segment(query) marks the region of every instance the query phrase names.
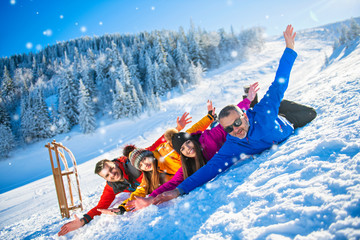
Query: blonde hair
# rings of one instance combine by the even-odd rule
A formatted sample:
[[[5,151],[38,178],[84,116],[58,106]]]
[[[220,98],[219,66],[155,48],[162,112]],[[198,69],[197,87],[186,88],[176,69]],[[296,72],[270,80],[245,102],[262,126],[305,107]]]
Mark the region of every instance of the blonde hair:
[[[174,135],[175,134],[179,132],[177,129],[173,128],[169,128],[169,130],[168,128],[164,134],[164,137],[167,142],[170,143],[172,142],[172,138]]]

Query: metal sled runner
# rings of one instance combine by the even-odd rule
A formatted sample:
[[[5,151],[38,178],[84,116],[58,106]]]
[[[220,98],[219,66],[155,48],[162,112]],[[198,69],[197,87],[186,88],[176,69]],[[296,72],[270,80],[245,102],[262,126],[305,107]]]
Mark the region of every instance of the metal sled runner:
[[[48,143],[45,147],[48,148],[52,169],[55,184],[58,200],[59,205],[62,218],[66,217],[69,218],[70,216],[69,210],[74,210],[79,208],[83,211],[81,194],[77,169],[76,161],[74,156],[71,151],[60,143],[58,143],[53,139],[52,143]],[[78,200],[77,204],[74,203],[73,188],[77,188]],[[70,157],[73,166],[70,170],[66,156]],[[67,185],[64,184],[63,177],[66,177]],[[54,163],[54,159],[53,154],[55,154],[56,166]],[[70,198],[70,206],[68,203],[68,198]],[[76,181],[76,187],[73,186]]]

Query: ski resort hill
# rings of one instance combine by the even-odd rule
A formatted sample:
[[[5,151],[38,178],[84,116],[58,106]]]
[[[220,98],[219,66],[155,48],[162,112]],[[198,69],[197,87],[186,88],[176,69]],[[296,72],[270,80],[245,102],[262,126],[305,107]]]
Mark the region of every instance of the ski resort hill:
[[[239,162],[207,184],[182,197],[158,206],[151,206],[141,211],[120,216],[99,216],[84,227],[59,238],[56,234],[69,219],[61,219],[52,176],[46,177],[0,195],[0,239],[196,239],[360,239],[360,62],[359,38],[333,52],[334,38],[328,38],[329,28],[316,28],[298,32],[295,47],[298,57],[294,64],[285,98],[314,107],[318,114],[314,121],[297,131],[284,142],[246,161]],[[190,112],[194,123],[206,114],[206,100],[211,99],[217,110],[230,103],[236,103],[242,98],[243,86],[255,82],[260,82],[260,98],[264,94],[274,78],[278,63],[285,47],[282,36],[267,40],[262,51],[251,56],[245,61],[230,64],[206,74],[203,81],[181,94],[175,90],[168,94],[166,99],[162,99],[160,111],[142,115],[138,118],[103,122],[102,127],[89,137],[72,132],[56,139],[72,150],[75,156],[90,159],[79,166],[80,182],[85,210],[76,214],[80,217],[97,204],[106,181],[93,173],[96,162],[104,158],[113,159],[121,154],[121,147],[128,143],[133,143],[140,147],[148,147],[169,127],[175,127],[177,117],[185,111]],[[38,164],[50,168],[49,161],[35,161],[37,156],[45,153],[44,142],[39,142],[23,150],[22,154],[27,154],[30,164],[11,162],[12,167],[19,169],[15,174],[25,174]],[[118,201],[127,197],[126,193],[119,195]]]

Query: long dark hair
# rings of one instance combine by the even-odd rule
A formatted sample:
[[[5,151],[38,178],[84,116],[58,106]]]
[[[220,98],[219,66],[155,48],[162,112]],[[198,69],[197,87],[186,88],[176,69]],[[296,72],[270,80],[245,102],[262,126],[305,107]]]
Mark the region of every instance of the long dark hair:
[[[206,164],[205,157],[203,156],[202,149],[200,142],[194,139],[189,140],[194,144],[194,147],[196,154],[195,158],[186,157],[186,156],[181,153],[180,153],[182,165],[183,174],[184,180],[188,177],[190,176],[203,166]]]
[[[158,170],[158,160],[154,157],[153,156],[152,166],[153,170],[151,171],[142,171],[143,173],[143,179],[144,179],[146,183],[145,192],[147,194],[151,193],[161,185],[164,183],[164,180]]]

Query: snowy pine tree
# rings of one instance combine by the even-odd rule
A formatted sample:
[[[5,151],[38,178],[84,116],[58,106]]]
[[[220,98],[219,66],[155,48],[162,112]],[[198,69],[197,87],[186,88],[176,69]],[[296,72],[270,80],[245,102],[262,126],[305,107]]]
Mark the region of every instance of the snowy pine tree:
[[[119,80],[116,80],[116,90],[113,97],[113,104],[112,102],[113,109],[112,107],[113,116],[115,119],[119,119],[123,117],[128,115],[129,109],[127,108],[127,104],[126,102],[128,101],[127,96],[124,91],[124,89],[122,85]]]
[[[0,140],[1,138],[0,145],[0,157],[7,157],[9,153],[15,146],[15,142],[14,137],[9,127],[3,124],[0,124]]]
[[[94,108],[94,104],[88,90],[84,85],[81,79],[80,81],[80,86],[79,113],[79,123],[80,127],[85,134],[91,133],[95,131],[96,126],[95,113]]]
[[[4,104],[8,110],[12,112],[14,110],[16,106],[17,92],[15,84],[13,80],[10,76],[10,74],[6,66],[5,66],[2,80],[1,84],[0,95],[0,103]]]
[[[0,103],[0,124],[4,125],[10,128],[11,128],[10,116],[9,115],[7,110],[4,106],[4,103]]]
[[[41,139],[46,138],[53,136],[53,133],[51,129],[50,117],[46,103],[45,103],[42,91],[39,87],[35,87],[31,92],[30,96],[31,100],[31,103],[34,111],[34,115],[33,117],[35,121],[34,120],[35,130],[35,136],[37,139]]]
[[[72,73],[72,65],[66,65],[59,69],[61,69],[59,73],[58,72],[61,82],[59,88],[59,102],[58,109],[59,113],[64,115],[69,121],[70,126],[75,126],[78,122],[78,87],[77,80],[74,79]]]

